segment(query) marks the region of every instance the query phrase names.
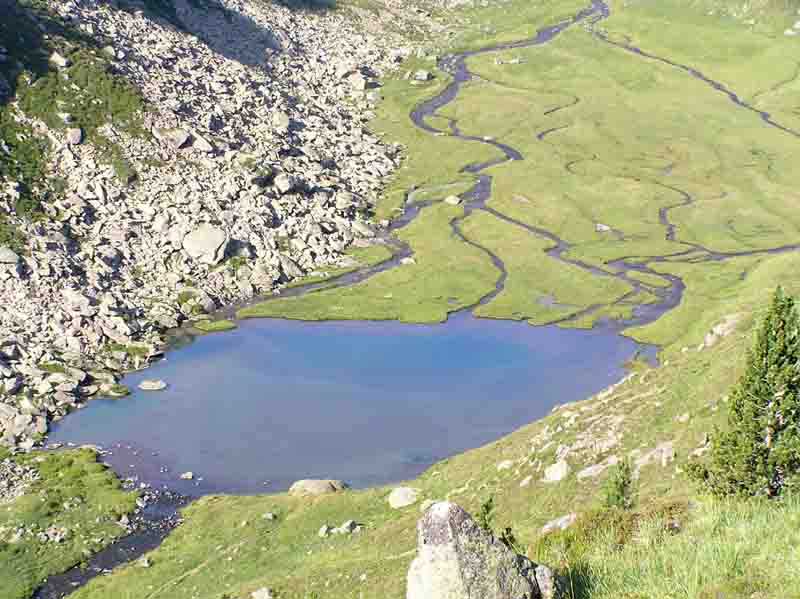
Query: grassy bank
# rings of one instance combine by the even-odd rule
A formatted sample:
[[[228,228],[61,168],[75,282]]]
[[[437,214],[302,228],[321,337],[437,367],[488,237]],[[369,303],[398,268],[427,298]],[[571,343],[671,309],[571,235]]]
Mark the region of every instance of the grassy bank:
[[[29,467],[38,472],[38,477],[21,496],[8,503],[0,503],[0,595],[5,599],[26,599],[50,575],[59,573],[84,561],[87,557],[105,547],[124,534],[124,528],[118,524],[119,518],[135,509],[136,494],[123,491],[113,472],[97,461],[96,454],[90,450],[73,450],[64,452],[34,453],[11,458],[19,465]]]

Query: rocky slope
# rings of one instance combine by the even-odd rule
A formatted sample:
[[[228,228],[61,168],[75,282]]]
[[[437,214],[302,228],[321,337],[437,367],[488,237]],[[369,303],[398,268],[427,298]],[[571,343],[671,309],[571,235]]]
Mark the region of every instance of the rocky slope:
[[[169,11],[96,0],[50,1],[46,11],[31,19],[47,34],[48,86],[56,80],[54,122],[25,110],[25,102],[9,97],[0,108],[38,139],[46,140],[46,176],[60,185],[37,219],[24,216],[19,209],[24,190],[11,169],[0,170],[0,214],[23,241],[0,248],[0,439],[4,444],[30,446],[51,421],[94,394],[122,393],[115,383],[125,369],[141,367],[165,349],[164,331],[230,303],[272,292],[278,286],[305,273],[344,262],[343,252],[351,243],[368,243],[375,233],[367,218],[384,182],[399,164],[399,148],[385,144],[366,130],[377,95],[377,79],[410,52],[399,30],[427,31],[433,26],[425,12],[382,13],[351,9],[299,11],[268,2],[248,1],[149,3]],[[135,88],[144,108],[135,113],[136,127],[123,126],[113,119],[113,93],[90,101],[110,113],[91,131],[62,99],[65,89],[79,99],[94,94],[93,80],[79,77],[88,64]],[[2,140],[0,158],[13,162],[14,140]],[[75,44],[75,34],[93,41],[88,47]],[[10,49],[0,47],[0,54],[8,64]],[[10,77],[2,83],[7,93],[12,87]]]

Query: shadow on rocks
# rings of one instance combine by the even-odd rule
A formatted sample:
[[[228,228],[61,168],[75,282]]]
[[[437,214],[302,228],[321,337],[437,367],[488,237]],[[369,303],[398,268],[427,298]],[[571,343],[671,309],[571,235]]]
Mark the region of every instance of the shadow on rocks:
[[[255,21],[248,15],[228,7],[219,0],[117,0],[117,7],[128,12],[141,11],[148,16],[166,21],[178,29],[201,40],[212,50],[220,55],[250,67],[262,66],[270,53],[282,51],[282,47],[276,35],[262,24]],[[294,11],[325,12],[336,9],[336,0],[278,0],[277,4]]]
[[[16,94],[19,75],[23,72],[29,72],[35,80],[48,74],[51,70],[50,55],[55,49],[47,42],[48,38],[61,38],[67,43],[80,43],[84,45],[94,45],[94,40],[80,31],[65,24],[47,11],[35,5],[28,7],[22,6],[18,0],[0,0],[0,106],[9,102]]]

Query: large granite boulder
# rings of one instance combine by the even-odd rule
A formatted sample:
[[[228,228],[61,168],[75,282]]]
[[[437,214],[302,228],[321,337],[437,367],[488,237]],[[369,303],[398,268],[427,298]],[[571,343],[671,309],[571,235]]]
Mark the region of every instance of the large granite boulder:
[[[202,224],[184,237],[182,244],[184,249],[190,257],[203,263],[211,265],[216,265],[224,259],[229,240],[227,233],[220,228],[209,224]]]
[[[467,512],[457,505],[449,502],[439,502],[430,507],[418,523],[418,552],[409,569],[407,583],[407,599],[553,599],[556,593],[553,572],[544,566],[538,566],[525,557],[517,554],[477,524]]]

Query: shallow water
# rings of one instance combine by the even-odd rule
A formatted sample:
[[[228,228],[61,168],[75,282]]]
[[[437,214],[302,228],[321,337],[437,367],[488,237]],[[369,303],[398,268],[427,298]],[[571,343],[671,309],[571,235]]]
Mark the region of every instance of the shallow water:
[[[161,378],[170,385],[164,392],[135,391],[131,397],[119,400],[96,400],[56,425],[49,441],[97,444],[112,452],[107,458],[120,475],[139,475],[143,481],[193,494],[273,492],[283,490],[296,479],[318,477],[341,478],[360,488],[413,477],[437,460],[493,440],[545,414],[556,404],[581,399],[624,376],[623,363],[640,348],[634,342],[604,329],[587,331],[529,326],[523,323],[478,320],[463,312],[443,325],[411,325],[388,322],[340,322],[310,323],[276,320],[245,320],[237,331],[202,337],[143,372],[128,376],[124,382],[133,389],[143,379]],[[178,476],[188,470],[203,480],[181,481]]]

